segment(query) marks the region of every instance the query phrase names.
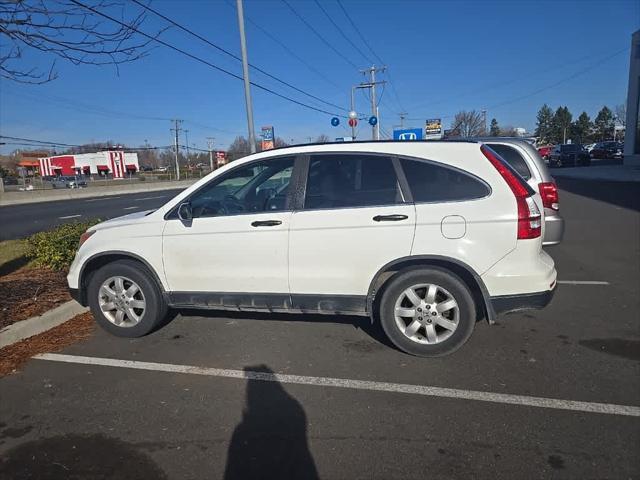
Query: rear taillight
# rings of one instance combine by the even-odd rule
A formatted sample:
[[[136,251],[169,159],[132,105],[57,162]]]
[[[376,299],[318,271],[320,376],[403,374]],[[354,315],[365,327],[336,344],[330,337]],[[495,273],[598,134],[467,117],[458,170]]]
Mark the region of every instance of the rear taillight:
[[[513,193],[517,203],[518,218],[517,239],[531,239],[541,237],[541,214],[539,209],[531,195],[531,190],[523,179],[510,167],[503,161],[489,148],[482,144],[481,151],[496,169],[505,181]]]
[[[542,200],[544,208],[549,208],[555,210],[559,210],[559,199],[558,190],[556,184],[552,182],[545,182],[539,184],[539,190]]]

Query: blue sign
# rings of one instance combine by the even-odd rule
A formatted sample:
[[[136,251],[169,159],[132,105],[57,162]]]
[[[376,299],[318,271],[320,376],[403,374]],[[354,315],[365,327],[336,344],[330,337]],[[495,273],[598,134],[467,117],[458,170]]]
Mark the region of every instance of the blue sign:
[[[368,122],[371,126],[375,126],[378,122],[378,120],[376,116],[371,116],[368,121]]]
[[[340,121],[338,117],[333,117],[331,120],[331,125],[335,127],[339,125],[340,123]]]
[[[423,139],[423,129],[419,128],[414,128],[410,129],[393,130],[393,140],[419,140]]]

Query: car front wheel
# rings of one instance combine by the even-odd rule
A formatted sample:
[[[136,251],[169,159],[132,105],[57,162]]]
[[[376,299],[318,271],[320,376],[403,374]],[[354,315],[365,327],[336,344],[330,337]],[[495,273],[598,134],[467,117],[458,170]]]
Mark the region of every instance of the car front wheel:
[[[143,336],[151,332],[161,324],[167,313],[167,305],[160,289],[150,273],[142,264],[129,260],[119,260],[101,267],[90,278],[87,292],[89,305],[96,321],[105,330],[117,336],[133,338]]]
[[[380,319],[384,330],[388,337],[400,350],[413,355],[425,357],[436,357],[450,354],[462,346],[472,334],[476,319],[476,310],[472,295],[463,281],[453,274],[445,270],[437,268],[423,268],[409,271],[399,274],[384,291],[380,306]]]

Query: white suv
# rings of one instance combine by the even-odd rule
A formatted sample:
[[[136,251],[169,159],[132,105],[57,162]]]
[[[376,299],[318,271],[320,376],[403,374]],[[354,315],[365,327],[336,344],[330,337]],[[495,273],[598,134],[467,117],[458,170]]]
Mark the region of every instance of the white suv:
[[[255,154],[228,164],[207,176],[155,211],[136,213],[99,224],[86,231],[67,278],[73,295],[82,305],[89,305],[98,323],[112,334],[127,337],[143,336],[160,326],[169,308],[194,308],[365,315],[379,321],[392,342],[404,352],[424,356],[440,356],[456,350],[469,338],[478,319],[493,321],[497,313],[547,306],[555,290],[556,274],[553,261],[542,249],[543,222],[540,196],[498,155],[481,142],[360,142],[289,147]]]

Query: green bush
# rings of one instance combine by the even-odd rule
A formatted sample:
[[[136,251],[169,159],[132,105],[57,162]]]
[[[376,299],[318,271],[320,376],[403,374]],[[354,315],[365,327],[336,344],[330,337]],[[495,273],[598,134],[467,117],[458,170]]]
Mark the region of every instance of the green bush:
[[[33,235],[27,239],[27,257],[33,260],[35,265],[47,267],[56,270],[63,270],[69,267],[73,259],[78,248],[80,236],[90,227],[99,222],[99,220],[93,220],[87,222],[66,224],[49,231],[40,232]]]

